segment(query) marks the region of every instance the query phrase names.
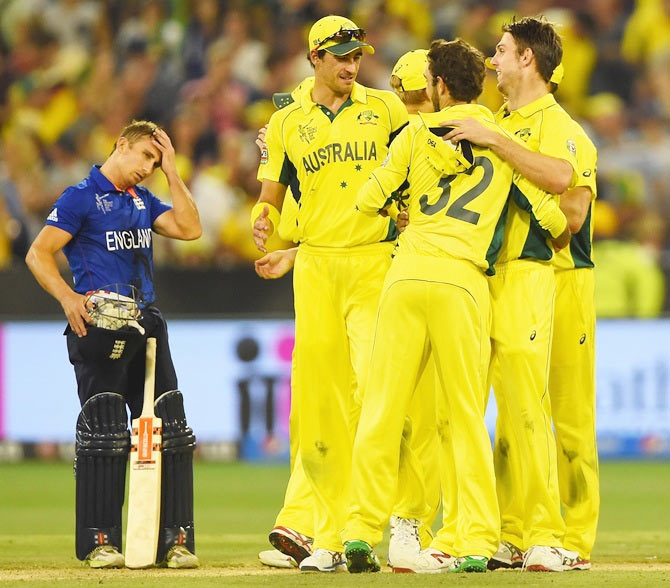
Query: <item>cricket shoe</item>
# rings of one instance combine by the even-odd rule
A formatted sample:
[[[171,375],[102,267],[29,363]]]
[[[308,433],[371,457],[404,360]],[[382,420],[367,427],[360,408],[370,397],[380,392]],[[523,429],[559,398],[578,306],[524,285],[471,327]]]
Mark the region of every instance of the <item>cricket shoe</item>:
[[[309,572],[347,572],[347,567],[343,552],[332,551],[320,548],[315,550],[314,553],[302,560],[299,565],[300,571]]]
[[[563,548],[558,550],[563,557],[563,566],[565,571],[575,570],[586,571],[591,569],[591,564],[590,560],[585,559],[580,556],[578,552],[568,550]]]
[[[563,562],[563,555],[559,549],[547,546],[536,545],[529,548],[529,550],[525,553],[522,571],[539,572],[561,572],[565,570]]]
[[[193,569],[199,567],[199,560],[197,556],[189,551],[184,545],[176,544],[168,552],[165,560],[160,567],[165,567],[173,569]]]
[[[488,558],[484,556],[465,556],[461,557],[455,558],[454,567],[448,572],[455,573],[463,572],[470,573],[479,573],[487,571],[487,566]]]
[[[119,552],[117,548],[111,545],[100,545],[89,553],[83,564],[95,569],[114,568],[120,568],[125,566],[125,557]]]
[[[520,568],[523,566],[524,552],[509,541],[502,540],[497,551],[488,562],[488,569],[490,570],[516,568]]]
[[[388,555],[388,563],[395,573],[403,573],[408,571],[407,569],[416,558],[421,550],[421,545],[419,533],[419,528],[420,522],[416,519],[405,518],[394,516],[391,517],[391,530]]]
[[[345,541],[345,553],[348,571],[351,573],[379,572],[381,567],[377,555],[373,552],[372,548],[367,542],[360,540]]]
[[[260,562],[264,565],[277,568],[296,568],[298,565],[294,558],[275,549],[262,551],[258,555]]]
[[[286,555],[292,557],[298,565],[306,558],[312,555],[312,549],[313,539],[287,527],[277,526],[272,529],[269,535],[269,541],[277,550]]]
[[[401,562],[402,567],[394,568],[394,572],[415,573],[441,573],[450,571],[454,567],[456,558],[442,551],[431,548],[427,548],[420,551],[412,561]]]

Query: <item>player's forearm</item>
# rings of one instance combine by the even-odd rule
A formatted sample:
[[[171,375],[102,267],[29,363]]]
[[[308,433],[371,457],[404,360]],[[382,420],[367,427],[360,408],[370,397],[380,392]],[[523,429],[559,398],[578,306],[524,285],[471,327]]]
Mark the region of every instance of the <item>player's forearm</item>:
[[[174,220],[180,234],[176,238],[183,240],[194,240],[200,237],[202,233],[202,229],[198,210],[192,195],[187,187],[176,171],[174,173],[166,174],[171,195],[174,213]]]
[[[41,287],[62,304],[66,297],[70,296],[74,292],[61,275],[57,266],[54,255],[33,245],[29,250],[26,256],[25,260],[28,267]]]
[[[547,193],[539,202],[533,204],[532,209],[532,213],[540,226],[550,234],[553,239],[560,237],[565,232],[568,227],[568,222],[566,217],[558,205],[557,197]]]
[[[554,194],[561,194],[569,188],[572,182],[573,170],[571,166],[567,161],[532,151],[501,134],[497,133],[491,135],[492,139],[489,147],[498,155],[512,166],[517,171],[541,189]]]
[[[585,221],[590,206],[592,193],[590,187],[579,186],[562,194],[560,198],[560,207],[568,220],[571,233],[574,234],[580,231]]]

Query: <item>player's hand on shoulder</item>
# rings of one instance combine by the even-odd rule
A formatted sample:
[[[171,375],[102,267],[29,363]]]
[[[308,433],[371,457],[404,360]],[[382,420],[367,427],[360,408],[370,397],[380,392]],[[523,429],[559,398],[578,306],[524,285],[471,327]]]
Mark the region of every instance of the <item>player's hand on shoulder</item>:
[[[409,214],[407,210],[402,210],[398,215],[396,223],[397,229],[401,233],[406,229],[409,224]]]
[[[440,126],[453,128],[442,138],[446,141],[450,141],[456,143],[462,140],[467,140],[475,144],[483,146],[490,146],[493,132],[482,124],[477,120],[473,118],[466,118],[462,119],[441,121]]]
[[[287,250],[280,250],[269,253],[254,262],[256,274],[265,279],[276,279],[282,277],[293,267],[295,260],[295,256],[297,249],[291,249]]]
[[[60,301],[69,324],[72,330],[80,337],[84,337],[87,333],[86,324],[90,324],[94,321],[87,311],[86,304],[86,297],[73,291],[69,291]]]

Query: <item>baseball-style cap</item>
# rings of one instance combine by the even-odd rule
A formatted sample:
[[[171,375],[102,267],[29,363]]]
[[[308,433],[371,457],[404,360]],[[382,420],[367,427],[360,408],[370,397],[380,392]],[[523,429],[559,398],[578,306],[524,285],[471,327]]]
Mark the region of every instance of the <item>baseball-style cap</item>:
[[[562,82],[564,75],[564,68],[562,64],[563,63],[559,63],[554,70],[551,77],[549,81],[558,85]],[[491,62],[491,58],[486,58],[485,62],[486,66],[490,69],[495,69]]]
[[[365,30],[361,29],[352,21],[344,17],[333,15],[320,18],[311,28],[309,34],[309,50],[317,50],[324,49],[334,55],[343,56],[358,48],[370,54],[374,54],[374,48],[365,42],[366,36]]]
[[[427,81],[424,74],[427,64],[427,50],[420,49],[410,51],[401,56],[395,65],[391,74],[400,79],[402,91],[408,91],[421,90],[427,88]]]

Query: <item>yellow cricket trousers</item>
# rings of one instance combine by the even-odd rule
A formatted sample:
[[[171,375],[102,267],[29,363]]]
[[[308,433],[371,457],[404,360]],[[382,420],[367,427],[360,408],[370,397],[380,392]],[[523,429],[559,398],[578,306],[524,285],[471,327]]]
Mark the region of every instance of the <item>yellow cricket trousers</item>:
[[[411,421],[411,435],[408,442],[420,465],[419,481],[400,481],[398,492],[398,500],[392,513],[402,517],[406,510],[405,505],[411,504],[412,494],[422,488],[424,508],[420,516],[408,512],[409,518],[419,518],[424,524],[419,528],[423,546],[427,548],[432,538],[432,525],[439,511],[441,504],[440,470],[438,457],[439,441],[436,414],[437,410],[438,380],[434,360],[431,354],[417,385],[414,397],[409,409],[409,417]],[[401,468],[404,460],[401,452]]]
[[[311,488],[303,468],[299,448],[299,435],[298,412],[293,401],[289,418],[290,452],[291,468],[283,505],[276,519],[275,526],[287,527],[309,537],[314,537],[314,503]],[[291,381],[292,399],[296,397],[296,356],[294,352],[293,356]]]
[[[566,526],[566,531],[563,543],[565,548],[579,552],[584,559],[589,559],[595,539],[599,513],[599,479],[595,424],[595,318],[593,269],[589,268],[556,271],[556,299],[549,385],[553,421],[556,434],[559,488]]]
[[[555,438],[551,426],[551,411],[548,386],[555,289],[554,271],[550,264],[532,260],[517,260],[496,266],[496,275],[489,279],[493,319],[491,335],[492,345],[490,379],[494,389],[498,410],[494,455],[498,497],[501,514],[501,537],[525,550],[533,545],[561,547],[565,528],[560,509]]]
[[[389,265],[393,243],[379,243],[351,248],[327,248],[300,244],[294,268],[296,382],[293,401],[298,411],[299,453],[314,499],[314,548],[342,551],[340,533],[344,525],[350,494],[351,453],[357,409],[354,395],[365,380],[379,296],[385,275]]]
[[[499,540],[499,514],[496,500],[491,446],[484,422],[486,369],[490,355],[489,336],[490,309],[486,278],[479,268],[463,260],[410,255],[397,255],[385,280],[380,302],[369,375],[364,391],[362,410],[355,441],[352,471],[352,501],[349,518],[342,536],[343,540],[362,539],[373,545],[380,541],[394,502],[403,428],[417,385],[430,353],[434,356],[441,393],[447,397],[453,412],[459,416],[452,425],[457,465],[459,469],[458,486],[459,522],[454,555],[483,555],[489,557],[496,551]],[[439,532],[432,545],[440,549]]]

